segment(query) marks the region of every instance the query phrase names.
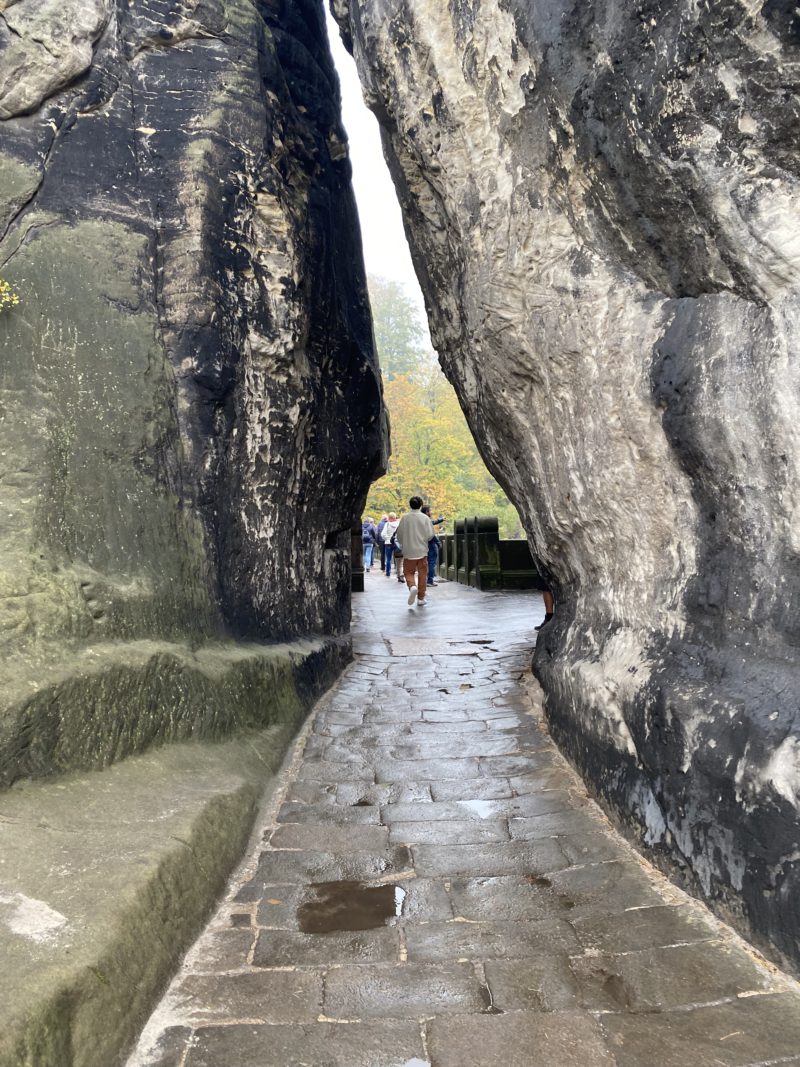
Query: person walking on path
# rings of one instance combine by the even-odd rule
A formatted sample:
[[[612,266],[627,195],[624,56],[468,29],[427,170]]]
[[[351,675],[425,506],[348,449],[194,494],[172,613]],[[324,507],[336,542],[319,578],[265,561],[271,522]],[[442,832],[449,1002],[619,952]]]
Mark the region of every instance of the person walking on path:
[[[385,551],[384,556],[384,565],[385,573],[387,578],[391,578],[391,572],[392,560],[394,552],[394,545],[392,541],[398,527],[398,521],[396,513],[390,511],[387,521],[383,527],[381,536],[383,541]]]
[[[395,573],[396,573],[397,581],[401,584],[405,584],[405,581],[403,569],[403,560],[402,547],[395,536],[394,551]]]
[[[441,543],[440,539],[435,532],[433,537],[429,543],[427,559],[428,560],[427,581],[429,586],[436,586],[435,575]],[[430,505],[426,505],[421,508],[422,513],[431,518]],[[434,527],[444,522],[444,517],[440,515],[437,520],[431,520]]]
[[[538,625],[534,627],[534,631],[539,631],[542,627],[551,621],[554,616],[554,597],[552,593],[548,588],[543,591],[543,596],[545,611],[545,616],[542,622]]]
[[[362,524],[362,540],[364,556],[364,566],[365,572],[371,571],[373,563],[373,558],[375,547],[378,544],[377,533],[373,520],[368,517]]]
[[[417,599],[419,606],[424,606],[427,583],[428,557],[429,542],[434,535],[433,525],[430,518],[421,511],[424,502],[420,497],[414,496],[409,500],[410,511],[403,515],[398,525],[395,539],[400,544],[404,559],[403,566],[405,580],[409,590],[408,601],[410,607]]]
[[[388,515],[384,513],[376,528],[377,542],[380,553],[380,568],[383,572],[385,564],[385,547],[382,536],[382,532],[388,520]]]

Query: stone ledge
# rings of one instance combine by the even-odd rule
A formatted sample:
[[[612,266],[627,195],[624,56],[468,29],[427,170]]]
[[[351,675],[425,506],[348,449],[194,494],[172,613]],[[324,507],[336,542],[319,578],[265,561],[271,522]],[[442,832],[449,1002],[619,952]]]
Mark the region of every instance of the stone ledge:
[[[349,638],[311,638],[284,644],[262,645],[227,642],[209,643],[195,649],[188,645],[163,641],[138,641],[99,644],[65,654],[63,648],[46,663],[13,661],[5,670],[0,702],[0,790],[23,778],[39,778],[76,770],[98,769],[165,742],[191,739],[220,739],[242,729],[259,729],[298,715],[333,681],[352,654]]]
[[[67,776],[52,782],[24,782],[0,796],[0,1067],[114,1067],[146,1019],[153,1002],[200,928],[245,847],[259,799],[272,780],[301,717],[300,711],[266,730],[249,732],[224,743],[191,742],[165,746],[100,772]]]

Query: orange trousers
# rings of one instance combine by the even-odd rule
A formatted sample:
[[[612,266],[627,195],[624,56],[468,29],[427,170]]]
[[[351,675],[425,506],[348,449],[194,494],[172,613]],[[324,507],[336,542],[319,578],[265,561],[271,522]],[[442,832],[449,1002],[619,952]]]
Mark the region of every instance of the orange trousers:
[[[427,556],[419,559],[413,559],[403,558],[403,570],[406,583],[409,588],[416,583],[419,599],[424,599],[427,586]]]

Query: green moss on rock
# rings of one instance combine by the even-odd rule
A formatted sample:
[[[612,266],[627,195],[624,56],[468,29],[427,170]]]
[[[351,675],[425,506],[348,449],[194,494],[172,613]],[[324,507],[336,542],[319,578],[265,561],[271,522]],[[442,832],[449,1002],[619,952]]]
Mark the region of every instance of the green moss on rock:
[[[69,225],[33,214],[27,217],[24,235],[16,234],[8,268],[24,303],[0,320],[0,357],[4,369],[0,389],[0,507],[8,519],[0,536],[0,598],[14,596],[18,603],[0,612],[0,642],[26,645],[55,638],[105,640],[143,636],[201,638],[219,629],[209,589],[203,530],[170,489],[167,473],[178,464],[174,374],[161,344],[158,315],[142,279],[154,269],[147,236],[117,222],[86,220]]]
[[[0,853],[15,856],[14,868],[0,867],[0,955],[5,963],[0,974],[0,1067],[112,1067],[120,1063],[185,949],[197,935],[244,848],[259,799],[271,783],[303,712],[289,709],[282,724],[221,744],[194,742],[169,746],[98,773],[68,776],[52,783],[27,783],[5,795],[0,830]]]
[[[20,778],[47,776],[75,769],[97,769],[169,741],[223,738],[235,732],[293,720],[333,681],[350,655],[347,639],[317,639],[270,646],[218,643],[195,650],[183,645],[145,641],[92,646],[57,663],[29,665],[26,678],[19,678],[19,662],[9,665],[6,673],[17,674],[16,700],[10,700],[12,690],[6,686],[4,715],[0,723],[0,787],[8,787]]]

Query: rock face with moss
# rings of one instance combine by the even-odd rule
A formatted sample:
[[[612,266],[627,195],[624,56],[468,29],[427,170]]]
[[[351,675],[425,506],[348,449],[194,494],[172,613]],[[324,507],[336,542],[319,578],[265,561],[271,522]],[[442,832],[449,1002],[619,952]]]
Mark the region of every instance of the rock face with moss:
[[[616,813],[650,845],[680,862],[698,889],[784,957],[800,962],[800,743],[797,708],[800,587],[800,484],[798,131],[797,14],[792,4],[738,0],[576,4],[568,0],[332,0],[380,123],[444,369],[455,385],[490,467],[518,505],[539,559],[557,594],[557,619],[542,631],[534,660],[557,737]]]
[[[22,303],[0,315],[0,628],[3,702],[0,712],[0,782],[71,765],[94,765],[158,739],[222,730],[221,721],[250,720],[260,693],[268,705],[276,672],[257,644],[228,645],[231,637],[253,643],[347,632],[349,604],[349,530],[385,449],[382,407],[336,83],[319,6],[310,0],[254,4],[247,0],[209,0],[172,6],[143,0],[6,0],[0,15],[0,275],[13,285]],[[101,736],[78,745],[71,727],[91,721]]]
[[[150,1009],[154,997],[201,924],[247,840],[255,810],[305,713],[349,658],[350,529],[385,452],[385,431],[346,147],[321,7],[310,0],[254,3],[250,0],[0,0],[0,277],[11,283],[21,303],[0,310],[0,784],[10,808],[1,825],[0,955],[10,962],[0,983],[0,1063],[9,1067],[112,1067]],[[61,940],[47,937],[47,921],[60,923]]]

